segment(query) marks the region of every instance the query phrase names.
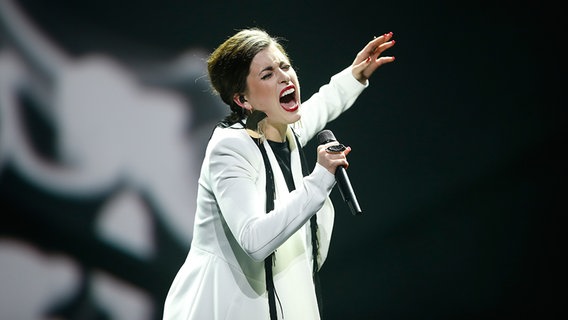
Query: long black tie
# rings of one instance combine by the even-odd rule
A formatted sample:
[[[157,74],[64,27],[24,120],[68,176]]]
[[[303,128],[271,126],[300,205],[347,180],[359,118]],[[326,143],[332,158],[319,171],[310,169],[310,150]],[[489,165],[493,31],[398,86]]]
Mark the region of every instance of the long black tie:
[[[268,213],[274,209],[275,188],[274,177],[267,154],[265,148],[261,146],[259,139],[254,139],[262,154],[266,170],[266,213]],[[272,267],[274,254],[274,251],[264,260],[265,268],[265,274],[266,286],[269,303],[270,319],[277,320],[276,305],[276,300],[274,287]]]
[[[316,295],[320,316],[323,319],[323,305],[320,280],[318,270],[318,261],[319,243],[317,235],[318,226],[317,221],[317,216],[315,213],[310,219],[311,238],[312,246],[312,253],[313,261],[312,272]],[[299,151],[302,163],[302,168],[303,176],[309,175],[309,171],[307,163],[303,149],[296,135],[294,134]]]

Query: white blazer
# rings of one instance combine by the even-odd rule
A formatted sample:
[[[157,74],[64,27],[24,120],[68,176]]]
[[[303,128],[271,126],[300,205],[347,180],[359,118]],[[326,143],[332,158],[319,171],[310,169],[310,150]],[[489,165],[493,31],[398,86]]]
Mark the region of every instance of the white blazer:
[[[277,295],[277,311],[279,319],[320,319],[312,276],[311,233],[308,221],[317,212],[319,248],[318,264],[320,268],[325,260],[329,249],[334,219],[334,209],[328,196],[336,182],[334,176],[318,163],[307,177],[302,176],[299,152],[290,126],[286,132],[291,152],[291,166],[296,190],[289,192],[278,163],[268,143],[261,144],[266,149],[274,175],[276,196],[274,210],[267,214],[265,208],[265,194],[266,180],[264,162],[258,147],[244,129],[238,124],[230,128],[216,128],[208,144],[200,173],[193,238],[187,258],[174,279],[165,301],[163,319],[167,320],[206,319],[227,319],[266,320],[270,318],[265,280],[264,259],[275,251],[273,271],[275,288]],[[368,84],[362,85],[350,74],[352,69],[348,68],[332,77],[330,81],[300,107],[301,121],[293,126],[303,146],[329,123],[350,107]]]

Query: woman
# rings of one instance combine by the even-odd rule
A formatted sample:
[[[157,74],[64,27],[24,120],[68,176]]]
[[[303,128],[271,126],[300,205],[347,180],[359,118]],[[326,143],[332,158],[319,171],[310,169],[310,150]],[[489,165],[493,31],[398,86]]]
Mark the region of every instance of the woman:
[[[379,66],[394,61],[394,57],[378,57],[382,52],[393,46],[392,33],[385,34],[369,42],[357,55],[351,66],[337,74],[306,102],[301,102],[298,78],[283,47],[263,30],[253,28],[239,31],[219,46],[208,58],[208,73],[213,88],[232,111],[214,131],[208,144],[200,175],[192,245],[185,262],[174,279],[165,302],[164,319],[320,319],[317,289],[317,273],[328,253],[334,217],[334,209],[328,197],[335,183],[334,174],[337,166],[349,166],[345,156],[351,151],[348,146],[343,152],[328,152],[325,148],[339,143],[331,142],[317,147],[317,164],[310,170],[302,160],[302,147],[328,123],[350,107],[368,84],[368,79]]]

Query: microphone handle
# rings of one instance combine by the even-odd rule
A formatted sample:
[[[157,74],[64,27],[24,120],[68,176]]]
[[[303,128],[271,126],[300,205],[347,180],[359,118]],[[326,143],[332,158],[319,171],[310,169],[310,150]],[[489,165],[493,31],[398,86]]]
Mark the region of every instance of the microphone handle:
[[[353,190],[348,176],[346,170],[343,166],[338,166],[335,174],[339,189],[344,201],[347,203],[353,215],[362,215],[362,210],[360,206]]]

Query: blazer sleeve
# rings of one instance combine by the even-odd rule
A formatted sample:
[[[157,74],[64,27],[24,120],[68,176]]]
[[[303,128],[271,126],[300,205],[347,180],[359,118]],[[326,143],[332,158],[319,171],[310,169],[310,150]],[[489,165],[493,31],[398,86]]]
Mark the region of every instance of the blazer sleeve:
[[[284,199],[279,199],[279,205],[271,212],[267,214],[265,208],[265,185],[266,181],[264,164],[258,148],[244,130],[224,129],[228,133],[211,141],[210,157],[208,162],[209,178],[211,186],[222,216],[233,235],[242,249],[255,261],[262,261],[282,244],[308,221],[310,217],[322,207],[335,182],[334,176],[318,163],[310,175],[306,176],[303,184]]]

